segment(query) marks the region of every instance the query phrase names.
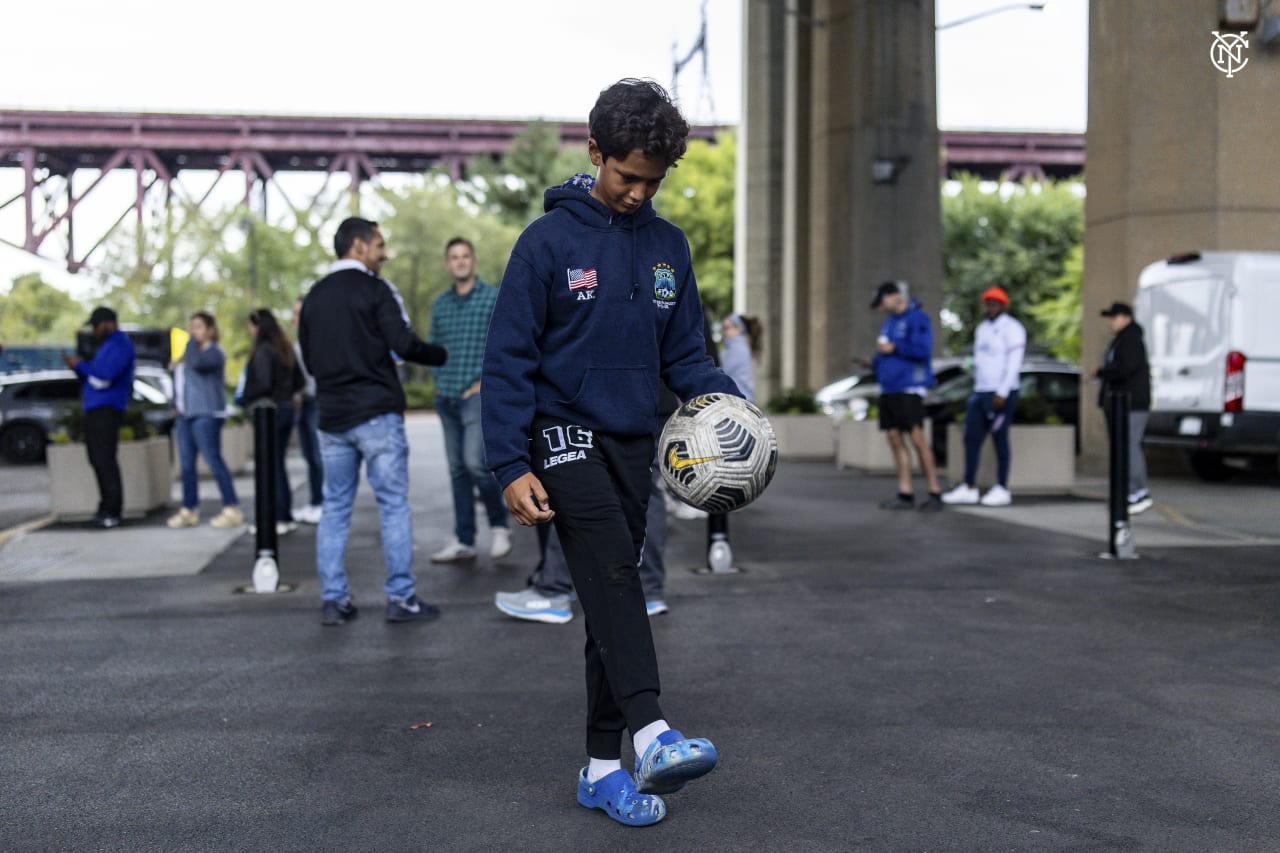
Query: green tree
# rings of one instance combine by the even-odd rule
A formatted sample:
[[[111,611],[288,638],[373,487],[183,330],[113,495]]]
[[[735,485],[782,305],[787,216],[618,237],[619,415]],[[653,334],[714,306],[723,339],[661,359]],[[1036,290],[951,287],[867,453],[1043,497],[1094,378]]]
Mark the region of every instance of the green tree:
[[[736,141],[733,133],[723,133],[713,144],[703,140],[692,140],[684,158],[671,170],[655,200],[658,212],[681,228],[688,238],[702,301],[714,316],[723,316],[732,311],[735,211],[734,202],[736,155]]]
[[[8,294],[0,294],[0,343],[9,344],[23,343],[60,344],[72,348],[77,331],[87,316],[87,308],[66,293],[43,280],[37,272],[15,277]]]
[[[564,147],[559,125],[535,119],[522,134],[514,137],[508,150],[497,162],[483,157],[474,158],[468,166],[469,180],[460,186],[465,197],[481,208],[498,214],[505,223],[522,227],[543,213],[543,193],[549,187],[561,184],[577,172],[592,171],[585,144]]]
[[[126,232],[109,244],[103,265],[104,301],[114,306],[123,321],[155,327],[185,326],[192,312],[205,309],[217,317],[223,345],[229,356],[228,375],[234,375],[251,348],[246,325],[248,313],[260,306],[286,313],[295,298],[322,274],[331,256],[327,248],[316,243],[310,232],[269,224],[237,205],[207,215],[193,209],[163,232],[145,234],[143,244],[144,263],[138,264],[137,239]]]
[[[1011,297],[1011,311],[1026,325],[1031,348],[1070,346],[1054,337],[1063,335],[1065,319],[1057,316],[1080,299],[1065,292],[1074,287],[1078,292],[1079,276],[1072,277],[1066,267],[1072,252],[1081,244],[1083,233],[1083,199],[1076,182],[1001,184],[996,192],[987,190],[975,177],[967,176],[958,181],[954,192],[944,190],[942,201],[944,272],[943,311],[959,320],[958,327],[948,329],[947,350],[957,353],[972,343],[973,328],[982,320],[981,293],[994,284],[1003,287]]]
[[[470,206],[458,188],[444,174],[430,173],[419,181],[379,192],[380,203],[389,211],[380,221],[387,240],[389,258],[382,271],[400,290],[415,329],[425,336],[429,327],[431,302],[452,283],[444,266],[444,246],[452,238],[461,237],[471,242],[475,248],[478,276],[494,285],[499,282],[521,227],[503,220],[499,214]]]
[[[1054,356],[1079,364],[1081,359],[1082,311],[1083,244],[1074,247],[1065,262],[1062,273],[1054,283],[1055,295],[1030,307],[1031,314],[1044,330],[1044,345]]]

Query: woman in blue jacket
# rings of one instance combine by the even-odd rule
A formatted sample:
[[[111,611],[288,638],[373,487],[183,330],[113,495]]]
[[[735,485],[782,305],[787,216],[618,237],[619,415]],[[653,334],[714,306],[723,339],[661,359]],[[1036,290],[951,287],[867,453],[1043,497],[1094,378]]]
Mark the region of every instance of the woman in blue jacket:
[[[178,414],[174,427],[177,440],[182,482],[183,499],[182,508],[166,522],[170,528],[192,527],[199,523],[199,507],[197,456],[202,456],[214,477],[220,492],[223,508],[209,523],[214,528],[227,528],[243,524],[243,516],[231,477],[221,453],[221,433],[226,414],[225,385],[225,353],[220,344],[217,323],[212,314],[201,311],[193,314],[189,321],[190,338],[181,359],[175,367],[175,402]]]

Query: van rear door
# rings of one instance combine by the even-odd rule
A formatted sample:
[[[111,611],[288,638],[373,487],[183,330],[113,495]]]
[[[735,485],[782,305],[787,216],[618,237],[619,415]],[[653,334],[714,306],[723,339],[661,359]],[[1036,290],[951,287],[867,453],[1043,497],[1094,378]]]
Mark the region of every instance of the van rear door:
[[[1214,269],[1205,263],[1182,266],[1162,265],[1144,272],[1134,310],[1144,329],[1152,375],[1152,411],[1222,411],[1225,359],[1228,348],[1227,324],[1229,319],[1230,284]]]
[[[1280,317],[1280,255],[1258,253],[1246,255],[1240,264],[1240,272],[1237,277],[1235,301],[1239,309],[1232,312],[1232,346],[1245,356],[1243,410],[1280,412],[1280,336],[1276,329],[1276,322]]]

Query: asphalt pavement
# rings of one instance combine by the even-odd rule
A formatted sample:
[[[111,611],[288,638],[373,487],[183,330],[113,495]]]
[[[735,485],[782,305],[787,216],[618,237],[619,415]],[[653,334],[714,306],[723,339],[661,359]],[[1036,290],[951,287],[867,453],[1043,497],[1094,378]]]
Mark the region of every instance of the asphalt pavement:
[[[784,462],[766,496],[732,518],[732,539],[742,574],[712,577],[688,570],[702,562],[704,523],[674,520],[667,553],[669,614],[653,618],[667,718],[688,734],[712,738],[723,756],[715,772],[668,799],[668,818],[651,829],[626,829],[575,804],[575,775],[583,763],[582,618],[561,627],[518,622],[492,608],[493,592],[520,588],[535,560],[533,531],[519,530],[511,557],[464,566],[432,566],[426,557],[450,534],[451,512],[437,420],[409,419],[419,593],[444,608],[434,624],[389,625],[381,620],[382,564],[373,496],[362,488],[347,559],[362,617],[341,629],[320,626],[312,527],[281,541],[282,579],[297,590],[269,596],[238,593],[252,567],[252,539],[234,533],[225,547],[198,530],[167,531],[160,515],[107,533],[53,526],[13,537],[0,548],[0,780],[0,850],[576,850],[580,849],[767,850],[1255,850],[1276,848],[1280,689],[1280,539],[1273,528],[1279,491],[1272,482],[1238,483],[1234,499],[1185,483],[1134,524],[1140,560],[1103,561],[1107,518],[1101,502],[1073,496],[1017,500],[1010,509],[951,509],[935,515],[877,510],[893,481],[815,463]],[[39,562],[52,549],[64,552],[59,572]]]

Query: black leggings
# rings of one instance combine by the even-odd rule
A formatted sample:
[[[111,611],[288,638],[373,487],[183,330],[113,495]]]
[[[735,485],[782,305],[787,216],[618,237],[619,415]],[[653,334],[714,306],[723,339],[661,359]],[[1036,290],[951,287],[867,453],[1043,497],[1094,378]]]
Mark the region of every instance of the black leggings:
[[[645,516],[650,493],[650,472],[654,443],[651,436],[617,437],[598,434],[559,419],[540,417],[533,423],[532,468],[547,490],[554,520],[586,620],[587,751],[590,758],[620,759],[623,728],[634,732],[663,717],[657,700],[660,691],[657,662],[638,569],[645,533]]]

